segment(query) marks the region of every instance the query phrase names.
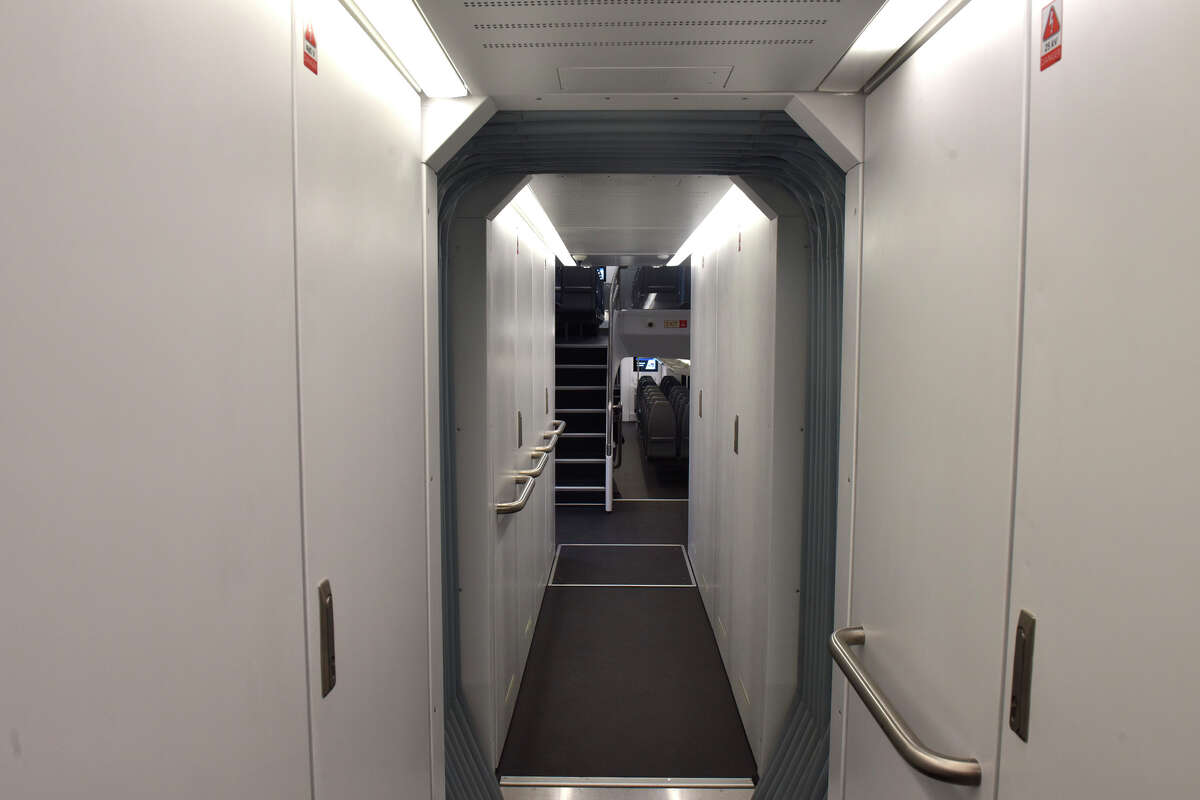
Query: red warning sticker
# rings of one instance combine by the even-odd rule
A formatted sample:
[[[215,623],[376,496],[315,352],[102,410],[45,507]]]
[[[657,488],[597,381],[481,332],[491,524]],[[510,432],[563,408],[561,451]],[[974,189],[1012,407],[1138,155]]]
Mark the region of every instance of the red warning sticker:
[[[1063,0],[1054,0],[1042,10],[1042,17],[1041,26],[1042,32],[1040,69],[1043,71],[1062,59],[1062,6]]]
[[[303,46],[304,49],[303,60],[304,65],[316,75],[318,71],[317,48],[314,30],[310,23],[305,28]]]
[[[688,320],[665,320],[663,324],[664,328],[679,328],[686,329],[688,326]]]

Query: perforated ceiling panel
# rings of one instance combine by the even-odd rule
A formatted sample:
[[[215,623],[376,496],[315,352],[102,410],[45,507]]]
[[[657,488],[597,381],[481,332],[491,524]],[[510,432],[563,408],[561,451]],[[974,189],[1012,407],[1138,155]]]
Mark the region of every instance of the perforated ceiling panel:
[[[474,93],[494,96],[503,107],[517,105],[533,108],[573,89],[560,75],[560,69],[603,68],[588,90],[595,93],[682,92],[698,91],[698,87],[686,82],[687,69],[720,70],[729,77],[721,86],[704,87],[704,91],[737,94],[772,93],[815,90],[879,7],[883,0],[423,0],[421,6]],[[663,70],[661,75],[640,87],[622,79],[620,70]]]

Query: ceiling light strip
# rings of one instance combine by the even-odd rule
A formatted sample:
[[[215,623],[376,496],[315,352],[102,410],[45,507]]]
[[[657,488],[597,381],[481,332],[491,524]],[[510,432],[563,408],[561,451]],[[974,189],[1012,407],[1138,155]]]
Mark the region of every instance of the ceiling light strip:
[[[404,63],[355,0],[338,0],[360,27],[416,92],[427,97],[463,97],[468,95],[467,84],[454,64],[430,22],[415,0],[400,0],[404,6],[390,8],[403,17],[406,11],[411,11],[420,22],[410,21],[412,25],[424,25],[428,40],[415,31],[419,41],[415,43],[413,59],[418,59],[415,69],[429,85],[424,85]],[[379,24],[391,23],[391,29],[396,29],[397,20],[394,14],[385,13]],[[401,42],[413,46],[414,42],[405,40],[401,33]],[[397,34],[396,30],[390,30],[391,34]]]
[[[546,248],[566,266],[573,266],[577,265],[556,229],[533,192],[531,186],[527,185],[514,197],[510,205],[542,241]]]
[[[870,94],[915,53],[918,49],[967,4],[971,0],[949,0],[891,56],[868,80],[861,89],[864,94]]]
[[[690,256],[704,253],[719,242],[721,237],[740,230],[753,219],[767,218],[737,185],[733,185],[723,196],[682,245],[666,265],[670,267],[679,265]]]
[[[421,94],[421,88],[382,36],[353,0],[338,0],[350,15],[396,68],[415,91]]]

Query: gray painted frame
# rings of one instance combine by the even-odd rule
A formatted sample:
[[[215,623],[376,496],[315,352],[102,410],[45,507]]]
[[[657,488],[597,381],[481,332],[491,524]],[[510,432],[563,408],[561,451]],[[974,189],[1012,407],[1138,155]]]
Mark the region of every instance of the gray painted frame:
[[[489,176],[549,173],[615,173],[714,174],[765,179],[779,186],[805,210],[812,240],[808,364],[806,381],[804,511],[796,532],[802,536],[802,606],[797,691],[781,738],[754,794],[760,800],[825,797],[827,789],[832,668],[825,642],[833,626],[840,394],[845,174],[784,112],[498,112],[438,174],[439,284],[447,285],[449,231],[459,202]],[[476,741],[461,694],[458,610],[457,522],[454,516],[454,459],[443,458],[443,539],[442,543],[446,736],[446,796],[451,800],[500,799],[499,786]],[[454,388],[450,380],[448,295],[443,290],[440,336],[443,420],[450,420]],[[454,425],[441,425],[443,454],[454,453]]]

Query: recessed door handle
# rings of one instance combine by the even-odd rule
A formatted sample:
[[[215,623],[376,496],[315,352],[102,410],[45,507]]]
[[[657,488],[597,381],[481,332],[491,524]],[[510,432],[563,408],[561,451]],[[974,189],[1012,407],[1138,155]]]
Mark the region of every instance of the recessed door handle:
[[[832,657],[902,758],[919,772],[938,780],[954,784],[976,786],[981,784],[981,767],[976,759],[950,756],[939,753],[925,746],[898,713],[849,647],[866,644],[866,635],[863,627],[846,627],[834,632],[828,642]]]
[[[323,579],[318,587],[320,650],[322,697],[328,696],[336,684],[336,667],[333,601],[331,586],[329,579]]]

